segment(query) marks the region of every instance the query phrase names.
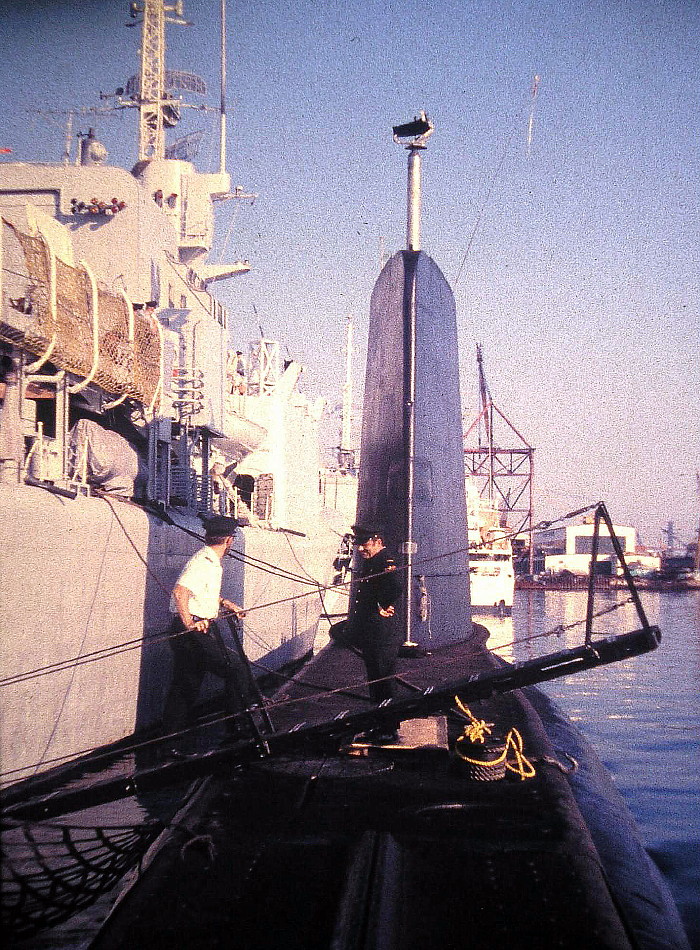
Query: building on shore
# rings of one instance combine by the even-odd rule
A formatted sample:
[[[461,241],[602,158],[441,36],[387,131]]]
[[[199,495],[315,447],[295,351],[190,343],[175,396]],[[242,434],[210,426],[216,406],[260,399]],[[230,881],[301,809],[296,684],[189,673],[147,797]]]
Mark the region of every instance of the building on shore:
[[[583,523],[552,528],[538,535],[538,549],[544,557],[544,571],[550,574],[559,574],[566,572],[580,576],[590,573],[594,526],[592,519]],[[660,570],[660,557],[640,545],[636,528],[629,526],[613,525],[614,536],[618,541],[627,563],[633,573],[646,574]],[[601,523],[596,562],[596,573],[614,576],[622,572],[610,532],[605,525]]]

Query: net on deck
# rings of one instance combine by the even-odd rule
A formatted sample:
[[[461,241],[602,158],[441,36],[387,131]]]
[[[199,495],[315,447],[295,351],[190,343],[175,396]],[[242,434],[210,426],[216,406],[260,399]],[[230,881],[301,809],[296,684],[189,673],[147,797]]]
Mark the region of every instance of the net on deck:
[[[67,920],[113,888],[129,869],[137,863],[162,829],[162,824],[155,822],[150,824],[126,826],[85,827],[51,824],[2,823],[2,925],[4,934],[15,939],[25,938]]]

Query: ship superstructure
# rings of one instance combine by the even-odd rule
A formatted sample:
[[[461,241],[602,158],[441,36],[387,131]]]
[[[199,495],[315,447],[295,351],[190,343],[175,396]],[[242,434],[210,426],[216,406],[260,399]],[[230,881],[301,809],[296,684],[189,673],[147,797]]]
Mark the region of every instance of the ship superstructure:
[[[492,613],[503,617],[511,614],[513,605],[515,581],[511,536],[509,526],[502,524],[502,514],[497,505],[486,496],[481,495],[477,486],[468,478],[466,482],[470,588],[472,609],[476,613]]]
[[[3,615],[3,782],[13,782],[52,764],[157,723],[168,678],[169,652],[160,634],[168,624],[168,593],[184,561],[201,542],[203,517],[216,512],[236,515],[241,524],[234,558],[226,560],[224,590],[249,609],[245,633],[246,652],[265,669],[296,661],[311,649],[321,604],[316,586],[329,580],[339,533],[323,525],[318,480],[318,426],[324,405],[299,391],[300,363],[279,359],[279,342],[266,339],[237,345],[227,310],[211,292],[213,283],[248,271],[246,260],[212,265],[207,259],[214,240],[214,204],[240,197],[225,170],[223,83],[221,169],[204,175],[187,159],[168,157],[164,131],[175,123],[182,105],[174,89],[201,91],[194,76],[165,70],[165,23],[182,19],[182,5],[149,0],[131,9],[142,21],[140,74],[119,91],[121,105],[139,108],[139,159],[130,172],[107,164],[107,152],[92,130],[81,137],[78,164],[4,163],[0,193],[2,277],[0,321],[4,401],[0,418],[0,501],[2,505]]]

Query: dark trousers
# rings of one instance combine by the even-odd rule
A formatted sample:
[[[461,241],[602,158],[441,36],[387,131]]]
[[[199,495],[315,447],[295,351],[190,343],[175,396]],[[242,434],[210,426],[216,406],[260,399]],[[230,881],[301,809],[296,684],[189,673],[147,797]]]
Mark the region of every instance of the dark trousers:
[[[391,678],[396,671],[399,644],[396,640],[394,624],[378,615],[367,618],[361,617],[356,618],[357,644],[362,653],[369,681],[380,680],[380,682],[369,682],[370,699],[377,705],[387,699],[392,699],[396,696],[395,681]]]
[[[225,712],[229,715],[243,712],[248,704],[253,701],[248,676],[241,659],[225,647],[215,621],[210,622],[208,631],[204,633],[193,631],[183,633],[184,625],[177,615],[173,620],[169,631],[171,635],[169,642],[173,660],[172,677],[164,708],[163,721],[166,732],[178,732],[192,722],[195,705],[205,673],[212,673],[224,681]],[[244,726],[243,718],[239,716],[230,721],[231,732]]]

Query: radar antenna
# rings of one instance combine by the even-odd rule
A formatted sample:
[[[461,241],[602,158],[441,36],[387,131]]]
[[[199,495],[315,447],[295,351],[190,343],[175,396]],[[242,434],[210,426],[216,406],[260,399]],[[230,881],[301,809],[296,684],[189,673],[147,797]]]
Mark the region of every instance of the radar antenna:
[[[421,185],[421,151],[425,149],[427,140],[434,131],[434,125],[423,110],[416,118],[411,122],[393,127],[393,134],[394,142],[404,146],[409,151],[408,168],[407,204],[408,208],[407,221],[407,250],[420,251]]]
[[[177,101],[170,97],[166,91],[165,48],[165,22],[190,26],[183,18],[183,1],[168,4],[161,0],[142,0],[142,2],[131,2],[130,13],[132,18],[142,17],[141,64],[139,79],[138,104],[140,117],[139,126],[139,160],[162,159],[165,153],[165,125],[173,125],[179,117]]]

